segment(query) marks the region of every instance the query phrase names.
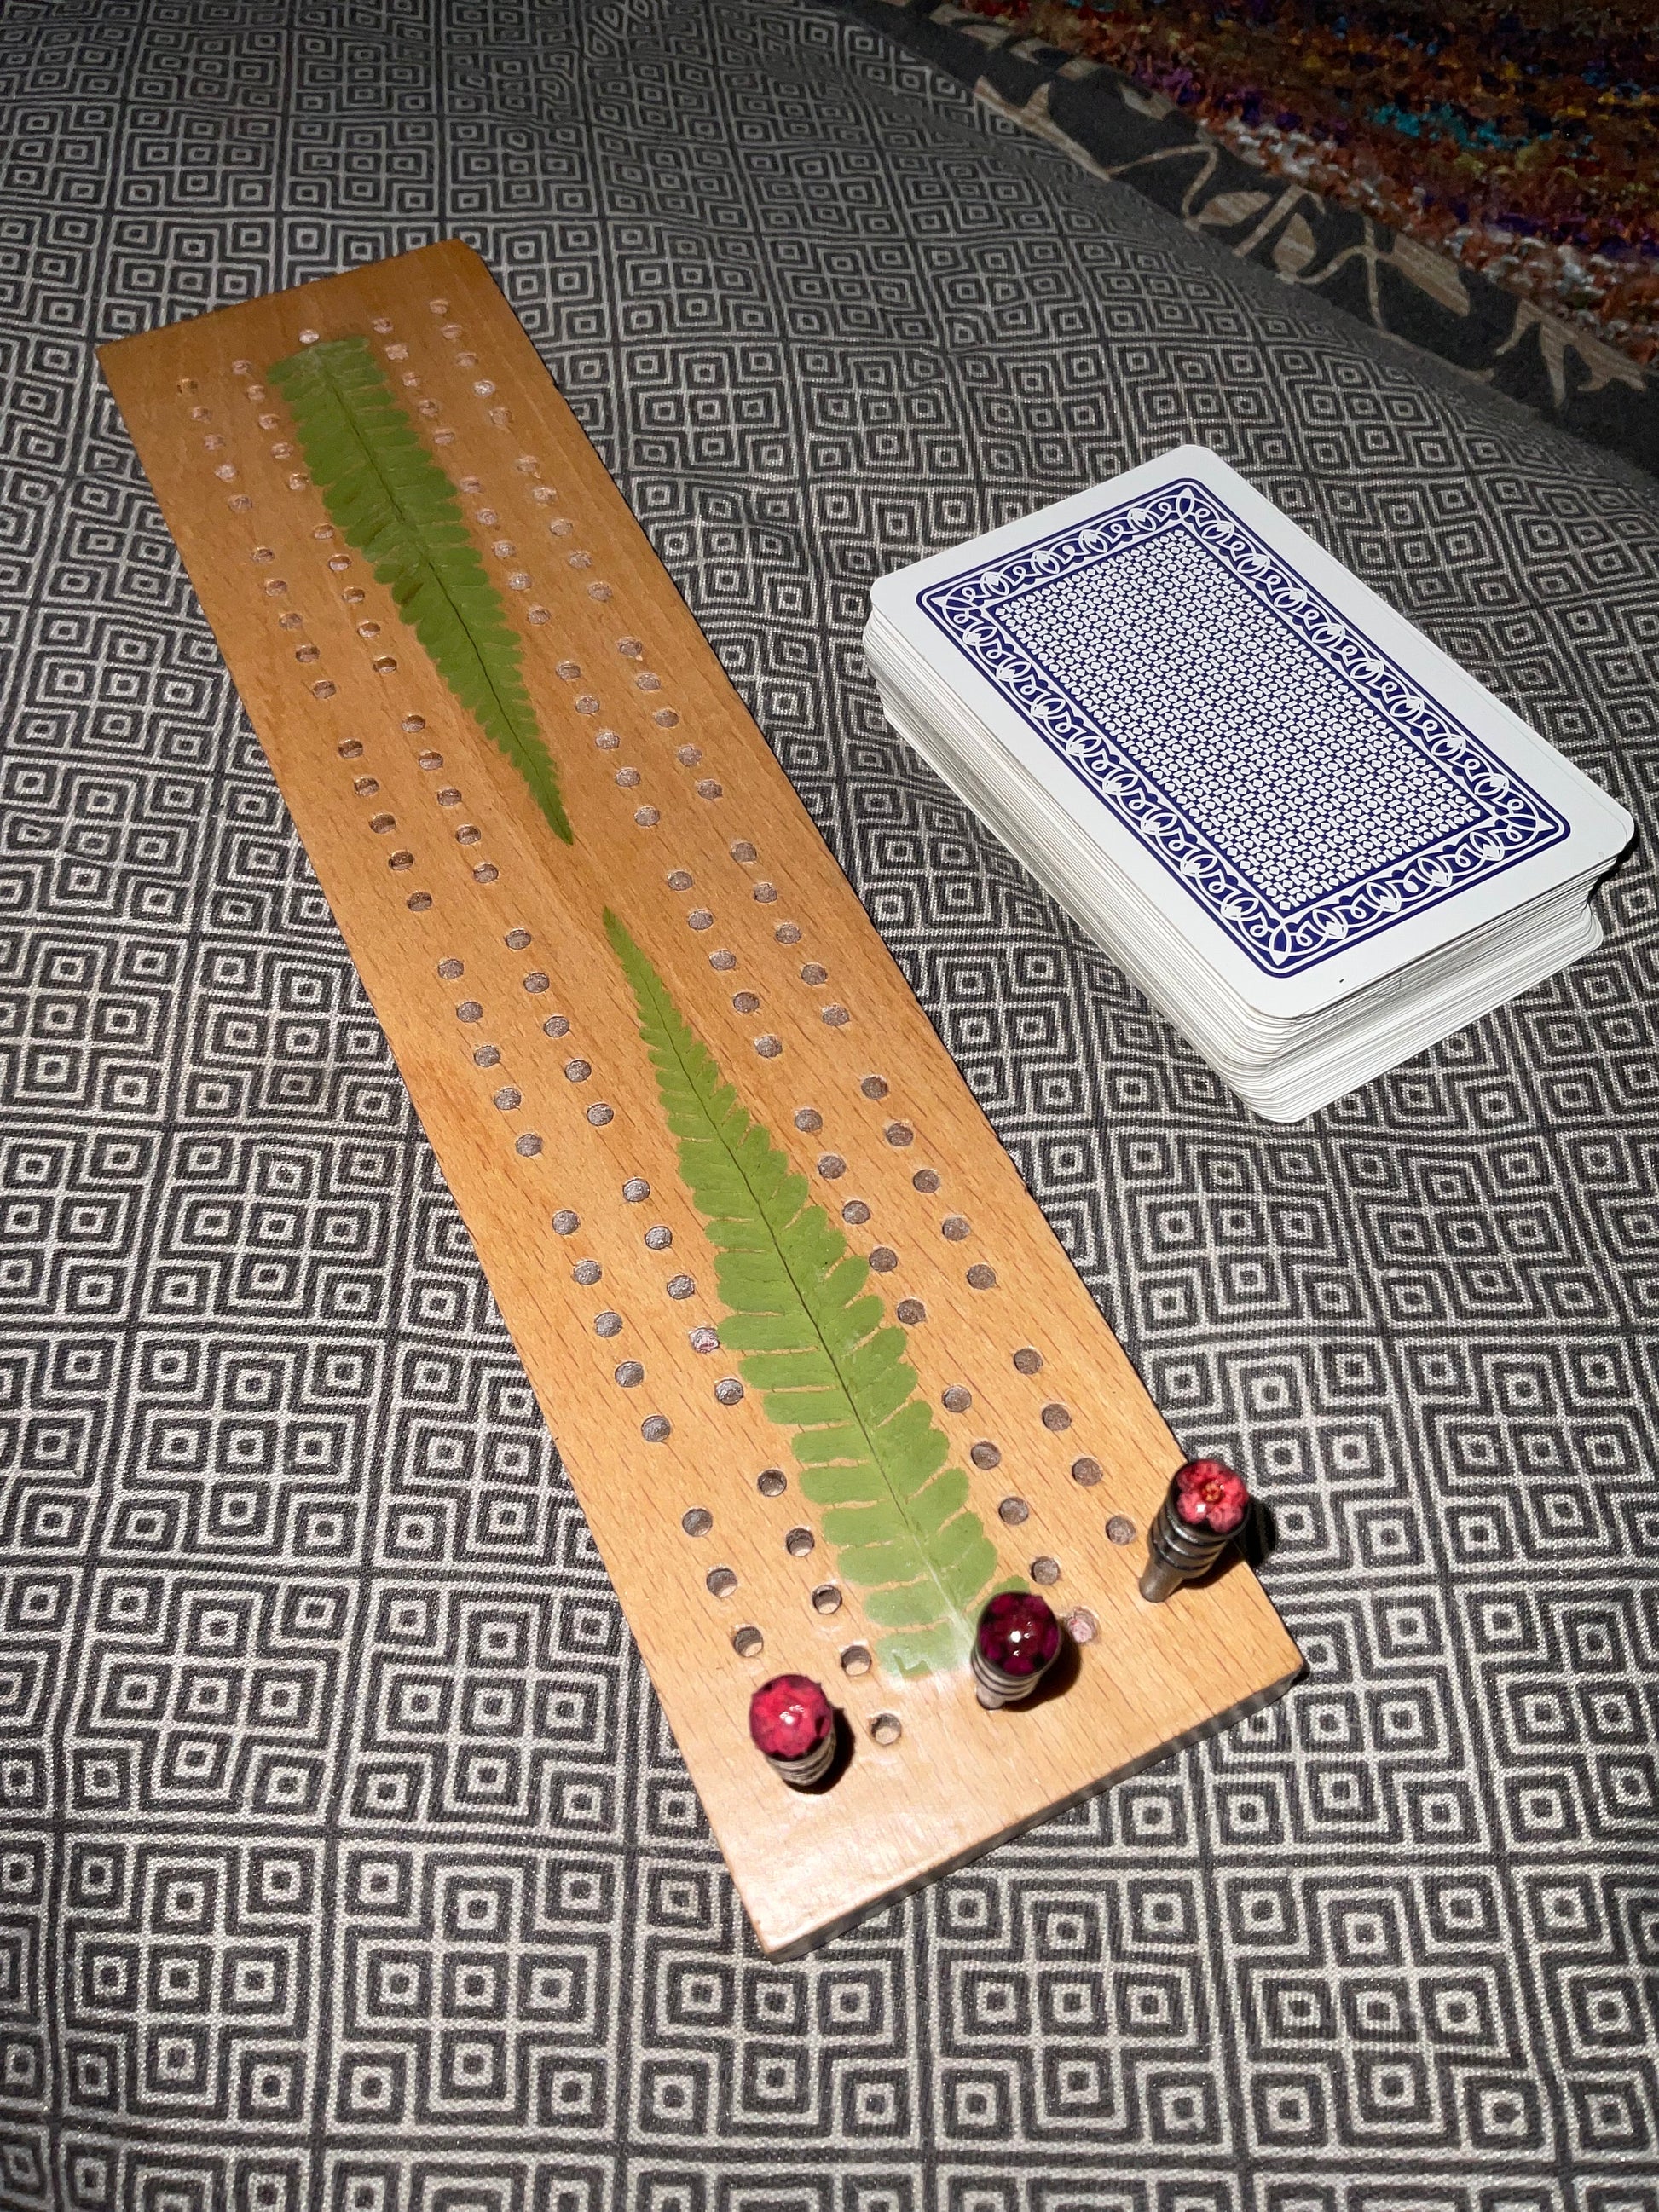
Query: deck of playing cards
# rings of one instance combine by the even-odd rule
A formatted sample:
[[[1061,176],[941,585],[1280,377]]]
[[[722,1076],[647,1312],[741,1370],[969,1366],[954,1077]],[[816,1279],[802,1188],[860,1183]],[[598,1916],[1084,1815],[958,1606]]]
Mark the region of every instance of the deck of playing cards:
[[[864,639],[892,726],[951,785],[1248,1103],[1270,1120],[1295,1121],[1428,1046],[1595,947],[1601,937],[1589,892],[1632,834],[1624,811],[1208,450],[1184,446],[1135,471],[878,581]]]

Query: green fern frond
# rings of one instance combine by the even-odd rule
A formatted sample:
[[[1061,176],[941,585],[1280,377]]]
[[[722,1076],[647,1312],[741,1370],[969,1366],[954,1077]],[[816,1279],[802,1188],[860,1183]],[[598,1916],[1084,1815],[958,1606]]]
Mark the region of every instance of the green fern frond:
[[[630,985],[684,1178],[716,1250],[722,1343],[741,1354],[740,1372],[773,1422],[791,1430],[804,1495],[821,1510],[823,1534],[872,1622],[888,1632],[878,1646],[884,1662],[902,1674],[919,1674],[962,1663],[973,1620],[997,1571],[997,1554],[968,1504],[968,1478],[948,1463],[949,1451],[906,1356],[903,1332],[885,1323],[882,1300],[868,1292],[868,1273],[763,1128],[750,1118],[711,1054],[676,1006],[662,978],[616,915],[605,913],[605,929]]]
[[[454,696],[520,774],[551,829],[566,843],[572,839],[556,775],[520,670],[520,640],[467,532],[454,486],[431,455],[388,384],[366,339],[356,335],[318,343],[270,366],[267,375],[283,391],[306,462],[331,521],[368,562]]]

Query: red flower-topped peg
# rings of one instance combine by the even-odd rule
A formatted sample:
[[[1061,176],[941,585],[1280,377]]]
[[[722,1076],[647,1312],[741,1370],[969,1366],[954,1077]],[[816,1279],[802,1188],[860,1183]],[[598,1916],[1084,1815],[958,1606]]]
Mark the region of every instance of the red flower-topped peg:
[[[1218,1459],[1199,1459],[1186,1463],[1171,1480],[1170,1491],[1149,1533],[1149,1561],[1139,1583],[1141,1595],[1150,1602],[1164,1602],[1187,1581],[1206,1573],[1243,1526],[1252,1502],[1243,1480]]]
[[[834,1760],[836,1745],[836,1713],[821,1686],[804,1674],[786,1674],[773,1678],[757,1689],[750,1700],[749,1723],[750,1736],[770,1765],[792,1788],[806,1789],[822,1780]]]
[[[1062,1638],[1061,1626],[1044,1598],[1034,1592],[999,1594],[989,1600],[981,1613],[971,1650],[970,1662],[979,1702],[990,1711],[1029,1697],[1060,1653]]]

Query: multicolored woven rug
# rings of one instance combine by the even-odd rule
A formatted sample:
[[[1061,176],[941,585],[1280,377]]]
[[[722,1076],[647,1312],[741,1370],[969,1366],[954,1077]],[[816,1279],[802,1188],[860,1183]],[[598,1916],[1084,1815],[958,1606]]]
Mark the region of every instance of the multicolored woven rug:
[[[1318,289],[1370,323],[1442,357],[1579,434],[1659,471],[1659,62],[1639,27],[1647,0],[1620,0],[1592,15],[1550,0],[1501,9],[1410,0],[1382,11],[1328,0],[842,0],[849,7],[1097,172],[1131,185],[1238,258],[1261,261],[1289,283]]]

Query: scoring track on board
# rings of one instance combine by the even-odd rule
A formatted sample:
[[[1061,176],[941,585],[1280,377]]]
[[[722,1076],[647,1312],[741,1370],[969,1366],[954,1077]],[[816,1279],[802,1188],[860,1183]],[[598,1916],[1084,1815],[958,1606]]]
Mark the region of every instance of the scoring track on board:
[[[544,1403],[563,1427],[572,1474],[763,1942],[788,1949],[1288,1680],[1296,1656],[1247,1572],[1156,1613],[1134,1598],[1145,1530],[1178,1454],[592,455],[476,261],[446,246],[112,349],[106,360],[144,455]],[[651,1066],[599,918],[615,902],[762,1129],[864,1260],[1006,1573],[1048,1587],[1085,1648],[1072,1688],[1018,1717],[980,1713],[963,1675],[906,1681],[880,1662],[881,1635],[802,1498],[789,1446],[724,1349],[713,1252],[658,1108]],[[439,677],[371,568],[324,517],[266,364],[342,330],[368,333],[465,501],[467,526],[514,607],[532,692],[544,706],[578,842],[561,848]],[[790,1802],[741,1741],[746,1689],[781,1666],[819,1674],[854,1720],[866,1753],[811,1808]],[[1008,1774],[1011,1727],[1026,1772]]]

